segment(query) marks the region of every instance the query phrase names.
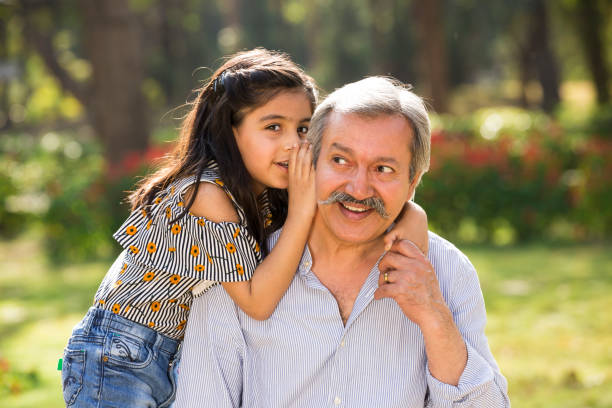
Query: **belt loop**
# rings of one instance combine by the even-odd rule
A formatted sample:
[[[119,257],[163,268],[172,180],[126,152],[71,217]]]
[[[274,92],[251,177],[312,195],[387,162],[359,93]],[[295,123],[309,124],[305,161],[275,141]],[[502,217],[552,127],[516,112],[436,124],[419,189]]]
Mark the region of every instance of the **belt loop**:
[[[84,320],[83,331],[85,335],[89,335],[93,322],[95,319],[95,308],[91,307],[88,311]]]
[[[155,341],[154,346],[152,347],[154,355],[154,358],[157,359],[158,357],[159,352],[160,348],[164,346],[164,339],[161,334],[156,332]]]

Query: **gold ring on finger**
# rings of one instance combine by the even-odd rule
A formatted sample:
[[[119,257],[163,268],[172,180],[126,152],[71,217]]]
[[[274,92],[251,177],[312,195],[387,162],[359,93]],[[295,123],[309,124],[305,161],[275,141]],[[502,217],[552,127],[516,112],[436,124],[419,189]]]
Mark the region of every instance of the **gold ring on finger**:
[[[388,277],[388,272],[385,272],[384,275],[384,282],[388,284],[389,282],[390,284]]]

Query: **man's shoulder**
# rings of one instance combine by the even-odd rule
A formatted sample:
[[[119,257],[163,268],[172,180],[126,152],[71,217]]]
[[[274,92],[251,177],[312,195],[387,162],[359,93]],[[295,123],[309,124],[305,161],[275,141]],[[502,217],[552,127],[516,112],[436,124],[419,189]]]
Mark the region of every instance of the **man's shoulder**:
[[[269,250],[270,249],[272,249],[276,244],[279,238],[280,234],[282,230],[282,227],[280,228],[268,236],[267,241]]]
[[[430,231],[429,234],[429,250],[428,257],[435,270],[441,285],[451,285],[458,280],[467,279],[476,277],[476,272],[474,267],[466,255],[453,244],[447,240]]]

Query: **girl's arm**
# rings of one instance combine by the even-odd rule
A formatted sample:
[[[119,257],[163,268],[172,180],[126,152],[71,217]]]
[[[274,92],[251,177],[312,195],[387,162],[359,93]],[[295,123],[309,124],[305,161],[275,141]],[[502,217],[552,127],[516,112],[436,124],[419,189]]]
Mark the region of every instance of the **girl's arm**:
[[[424,254],[428,255],[428,225],[427,216],[424,210],[417,204],[412,201],[408,201],[404,207],[391,231],[386,234],[384,238],[385,246],[385,250],[389,250],[396,239],[407,239],[415,243]]]
[[[264,320],[271,316],[278,303],[288,288],[292,281],[304,250],[316,208],[314,186],[314,169],[312,163],[312,154],[310,144],[305,143],[298,146],[293,146],[289,163],[289,184],[288,188],[289,198],[288,215],[279,238],[275,246],[255,270],[250,281],[242,282],[221,282],[224,288],[238,306],[251,317],[258,320]]]

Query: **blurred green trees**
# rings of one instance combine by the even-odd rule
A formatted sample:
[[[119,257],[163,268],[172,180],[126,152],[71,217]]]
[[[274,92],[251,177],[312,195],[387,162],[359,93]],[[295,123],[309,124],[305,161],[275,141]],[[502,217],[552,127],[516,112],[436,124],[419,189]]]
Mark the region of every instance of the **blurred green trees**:
[[[306,0],[77,0],[0,0],[0,235],[6,238],[33,227],[44,232],[50,255],[57,260],[108,254],[112,249],[110,235],[128,209],[119,205],[124,193],[150,165],[150,159],[167,151],[182,110],[172,110],[190,98],[190,92],[220,64],[222,55],[257,46],[286,51],[312,75],[324,91],[371,74],[391,75],[415,86],[436,112],[432,170],[417,193],[436,230],[458,239],[504,243],[542,237],[597,239],[610,237],[610,174],[612,127],[609,74],[612,55],[612,4],[603,0],[527,0],[480,2],[472,0]]]

